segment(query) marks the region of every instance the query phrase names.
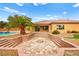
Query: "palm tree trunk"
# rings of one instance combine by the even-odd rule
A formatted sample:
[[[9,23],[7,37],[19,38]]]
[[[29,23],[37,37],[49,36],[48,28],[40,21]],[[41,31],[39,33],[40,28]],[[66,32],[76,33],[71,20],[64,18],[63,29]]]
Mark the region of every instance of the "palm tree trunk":
[[[7,32],[10,32],[10,28],[6,27]]]
[[[24,26],[20,26],[20,34],[24,35],[25,33],[26,35],[25,28]]]

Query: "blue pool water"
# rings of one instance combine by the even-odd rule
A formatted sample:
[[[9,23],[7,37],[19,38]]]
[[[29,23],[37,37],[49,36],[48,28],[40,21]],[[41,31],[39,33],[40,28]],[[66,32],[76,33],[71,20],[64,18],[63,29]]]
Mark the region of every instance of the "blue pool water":
[[[18,33],[16,32],[0,32],[0,36],[9,36],[10,35]]]

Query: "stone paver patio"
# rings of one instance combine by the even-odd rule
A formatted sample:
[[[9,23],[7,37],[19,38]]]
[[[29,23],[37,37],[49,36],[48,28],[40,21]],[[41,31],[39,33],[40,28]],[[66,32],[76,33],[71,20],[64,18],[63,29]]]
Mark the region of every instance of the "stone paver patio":
[[[20,49],[21,47],[21,49],[24,54],[24,55],[28,55],[32,56],[31,55],[33,56],[36,55],[34,56],[39,55],[37,56],[41,55],[45,55],[43,56],[48,55],[57,55],[57,50],[59,47],[53,42],[48,34],[49,33],[33,33],[30,37],[29,35],[30,40],[28,41],[26,41],[19,46]],[[57,37],[57,39],[58,39],[58,38]],[[56,39],[55,38],[55,40],[56,40]],[[60,42],[60,41],[59,40],[59,42]],[[62,42],[61,41],[61,43],[62,43]],[[64,45],[63,44],[63,46],[64,46]],[[67,47],[67,46],[66,45],[66,47]],[[69,46],[68,45],[68,47],[69,47]]]
[[[22,50],[23,49],[25,54],[28,55],[56,55],[56,50],[57,46],[50,40],[45,38],[40,37],[38,38],[39,37],[35,37],[33,38],[29,41],[23,44],[25,45],[22,46]]]
[[[40,35],[37,34],[33,35],[32,39],[31,37],[29,41],[25,42],[20,46],[22,49],[25,55],[33,55],[31,56],[36,55],[56,55],[57,51],[56,50],[57,46],[51,41],[47,34],[40,34],[39,32]]]

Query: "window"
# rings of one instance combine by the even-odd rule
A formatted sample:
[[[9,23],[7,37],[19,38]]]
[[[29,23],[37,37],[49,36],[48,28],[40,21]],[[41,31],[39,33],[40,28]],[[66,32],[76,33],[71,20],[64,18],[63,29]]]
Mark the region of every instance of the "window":
[[[35,31],[40,31],[40,27],[39,26],[35,26]]]
[[[48,30],[48,26],[44,26],[44,30]]]
[[[57,29],[62,30],[64,29],[64,25],[63,24],[59,24],[58,26],[57,24]]]

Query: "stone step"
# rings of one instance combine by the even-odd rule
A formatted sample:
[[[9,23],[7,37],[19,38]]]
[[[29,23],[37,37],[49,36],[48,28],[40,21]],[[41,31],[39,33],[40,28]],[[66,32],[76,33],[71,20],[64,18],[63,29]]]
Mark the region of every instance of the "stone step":
[[[9,46],[8,44],[8,47],[15,47],[17,44],[13,42],[13,44],[12,42]]]
[[[15,47],[17,44],[13,42],[11,42],[7,40],[0,40],[0,47]]]

